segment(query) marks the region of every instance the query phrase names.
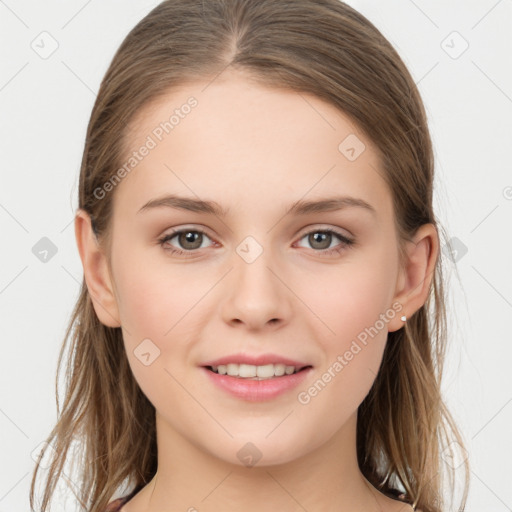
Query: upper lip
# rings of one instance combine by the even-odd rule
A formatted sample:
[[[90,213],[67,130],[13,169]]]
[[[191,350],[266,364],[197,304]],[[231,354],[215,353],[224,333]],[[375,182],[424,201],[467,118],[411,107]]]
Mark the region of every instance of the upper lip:
[[[257,355],[241,354],[233,354],[214,360],[212,360],[202,363],[201,366],[213,366],[226,365],[230,363],[239,364],[245,364],[257,366],[261,366],[269,364],[283,364],[287,366],[293,366],[298,370],[311,365],[306,363],[295,360],[275,354],[270,353]]]

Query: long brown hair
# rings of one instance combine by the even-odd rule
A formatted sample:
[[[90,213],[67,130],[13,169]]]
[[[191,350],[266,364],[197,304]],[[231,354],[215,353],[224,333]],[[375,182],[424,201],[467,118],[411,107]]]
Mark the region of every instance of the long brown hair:
[[[166,0],[155,8],[132,29],[116,53],[101,84],[87,130],[79,183],[79,207],[91,215],[98,240],[109,249],[113,191],[99,200],[96,192],[119,170],[126,152],[127,127],[141,109],[179,85],[199,79],[213,80],[229,66],[247,74],[263,85],[309,93],[330,103],[354,121],[379,150],[383,175],[391,189],[400,248],[423,223],[432,223],[442,232],[432,207],[434,159],[424,106],[414,81],[397,52],[373,24],[352,8],[338,0]],[[46,441],[53,449],[40,510],[46,512],[59,479],[65,476],[64,464],[73,441],[79,441],[80,466],[77,497],[83,507],[92,512],[102,512],[122,485],[130,484],[135,491],[151,481],[157,469],[155,410],[132,376],[123,345],[121,329],[104,326],[96,316],[85,281],[70,320],[58,361],[57,384],[63,358],[67,348],[66,391],[61,411],[56,388],[58,421]],[[452,483],[455,472],[442,459],[452,440],[463,454],[465,444],[440,394],[447,335],[442,255],[440,251],[426,304],[408,319],[404,328],[389,334],[379,375],[358,410],[357,452],[361,473],[385,495],[403,491],[408,501],[423,512],[441,512],[444,508],[443,476],[447,470]],[[469,465],[465,459],[464,491],[459,510],[464,510],[469,486]],[[29,502],[33,511],[38,464],[33,473]]]

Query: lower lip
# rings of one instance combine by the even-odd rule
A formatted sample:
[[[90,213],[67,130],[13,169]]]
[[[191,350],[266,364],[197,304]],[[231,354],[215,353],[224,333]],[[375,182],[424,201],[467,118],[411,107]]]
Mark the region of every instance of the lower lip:
[[[236,397],[248,401],[263,401],[272,399],[296,387],[303,381],[312,369],[311,366],[294,374],[260,380],[247,379],[218,374],[204,367],[202,367],[214,384]]]

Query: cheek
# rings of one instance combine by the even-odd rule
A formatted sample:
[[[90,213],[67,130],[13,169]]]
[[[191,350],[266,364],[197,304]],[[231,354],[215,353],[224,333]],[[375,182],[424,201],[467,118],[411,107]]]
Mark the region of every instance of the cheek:
[[[184,266],[167,264],[163,258],[158,264],[144,264],[142,255],[138,258],[134,254],[119,260],[117,265],[116,278],[117,287],[120,297],[120,311],[121,321],[128,331],[135,333],[139,336],[153,338],[163,345],[169,339],[197,314],[196,307],[211,286],[211,277],[203,279],[201,276],[185,270]]]
[[[305,282],[301,292],[304,301],[318,316],[325,324],[324,331],[327,335],[325,339],[331,340],[333,344],[340,348],[366,328],[370,328],[390,306],[390,300],[394,292],[394,286],[393,273],[389,271],[391,262],[376,258],[364,259],[359,261],[333,268],[330,272],[312,277]]]
[[[169,265],[163,258],[156,264],[142,264],[142,256],[133,251],[124,258],[119,258],[116,264],[115,280],[119,296],[119,310],[122,324],[125,347],[132,371],[142,390],[151,401],[156,400],[177,390],[168,372],[182,382],[186,376],[184,372],[191,355],[190,350],[195,338],[195,334],[201,330],[211,311],[206,311],[210,304],[205,299],[215,280],[212,276],[185,269],[184,265]],[[146,366],[148,359],[152,362]]]
[[[322,411],[329,411],[333,429],[350,413],[356,410],[370,389],[378,373],[387,339],[387,323],[397,314],[389,307],[394,288],[393,273],[389,271],[392,262],[385,258],[372,257],[339,267],[334,273],[310,281],[308,287],[302,291],[304,297],[309,297],[311,308],[322,320],[315,329],[323,349],[324,357],[313,382],[309,382],[301,403],[308,402],[320,415]]]
[[[117,287],[120,297],[120,315],[123,328],[123,338],[126,352],[132,372],[143,393],[157,409],[168,408],[170,403],[174,403],[180,395],[180,389],[175,380],[182,383],[184,367],[183,362],[186,357],[188,348],[187,337],[187,326],[197,312],[193,305],[199,301],[201,291],[193,286],[186,286],[189,282],[176,268],[172,269],[163,265],[145,265],[133,254],[118,262],[116,278]]]

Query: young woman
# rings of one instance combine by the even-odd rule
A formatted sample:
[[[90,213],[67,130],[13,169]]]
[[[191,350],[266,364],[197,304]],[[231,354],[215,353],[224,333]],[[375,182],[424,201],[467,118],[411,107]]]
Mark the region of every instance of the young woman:
[[[432,208],[434,160],[425,111],[415,83],[393,47],[367,19],[339,0],[207,0],[166,0],[149,13],[124,40],[105,75],[89,123],[81,171],[75,233],[84,272],[83,286],[66,335],[70,341],[66,398],[48,442],[55,450],[40,510],[46,511],[73,440],[82,448],[80,475],[74,478],[84,510],[95,512],[255,511],[259,510],[377,512],[444,512],[450,491],[442,477],[454,475],[453,465],[446,463],[464,444],[439,392],[446,337],[439,225]],[[468,463],[464,460],[465,486],[460,510],[464,509],[468,483]],[[30,499],[34,507],[35,468]]]

